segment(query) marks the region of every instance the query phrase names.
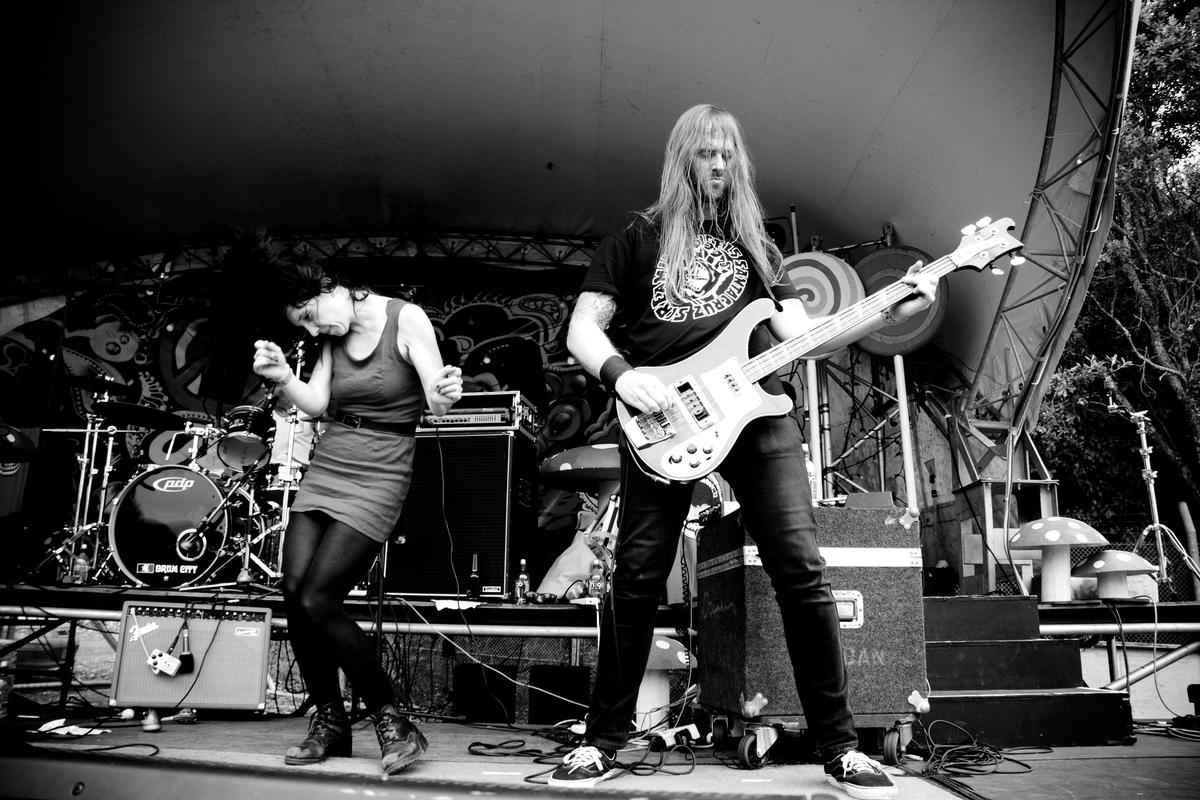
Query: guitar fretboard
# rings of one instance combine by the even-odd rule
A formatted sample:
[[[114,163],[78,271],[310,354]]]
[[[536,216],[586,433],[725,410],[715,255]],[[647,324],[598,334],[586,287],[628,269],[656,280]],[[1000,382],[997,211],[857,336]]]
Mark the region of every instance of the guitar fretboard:
[[[880,314],[886,309],[914,293],[908,284],[895,282],[836,314],[820,320],[802,334],[782,342],[745,362],[742,369],[750,380],[757,381],[811,352]],[[939,279],[957,269],[957,264],[947,255],[922,267],[916,274],[921,275],[931,274]]]

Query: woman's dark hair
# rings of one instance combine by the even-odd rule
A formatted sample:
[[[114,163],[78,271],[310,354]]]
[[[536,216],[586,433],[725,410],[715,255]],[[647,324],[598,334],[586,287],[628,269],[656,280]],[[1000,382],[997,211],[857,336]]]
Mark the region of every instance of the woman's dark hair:
[[[360,300],[366,297],[368,289],[356,282],[344,280],[332,260],[318,253],[306,244],[289,245],[274,239],[263,231],[241,236],[230,248],[224,260],[226,270],[257,285],[259,297],[279,298],[285,306],[299,307],[321,293],[330,292],[339,286],[347,287],[353,299]]]

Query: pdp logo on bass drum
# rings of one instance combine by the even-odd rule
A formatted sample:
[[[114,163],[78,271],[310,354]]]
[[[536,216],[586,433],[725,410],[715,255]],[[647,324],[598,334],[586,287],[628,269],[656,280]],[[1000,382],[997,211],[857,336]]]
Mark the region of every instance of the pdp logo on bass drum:
[[[186,491],[195,485],[195,480],[191,478],[181,477],[163,477],[152,482],[151,485],[156,491],[171,492],[179,492]]]

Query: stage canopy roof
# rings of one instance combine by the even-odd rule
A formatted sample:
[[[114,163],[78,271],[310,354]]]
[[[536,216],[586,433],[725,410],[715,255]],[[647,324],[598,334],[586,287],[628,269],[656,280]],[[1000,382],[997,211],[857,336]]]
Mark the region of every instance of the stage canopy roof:
[[[1104,212],[1136,4],[1119,0],[911,0],[907,2],[634,0],[294,0],[99,0],[83,3],[46,0],[9,13],[5,56],[18,107],[9,114],[10,210],[3,225],[11,248],[3,281],[13,299],[71,290],[49,276],[68,274],[73,265],[221,243],[236,229],[264,227],[275,234],[317,236],[489,233],[589,239],[605,232],[621,214],[654,198],[665,136],[681,110],[699,101],[722,104],[742,119],[758,164],[760,191],[770,216],[786,217],[795,205],[801,249],[816,235],[827,249],[878,238],[889,223],[897,242],[938,256],[955,249],[963,226],[983,216],[1012,218],[1033,262],[1007,277],[958,273],[949,280],[949,309],[937,344],[973,386],[961,416],[1013,420],[1037,411],[1037,377],[1057,359],[1056,344],[1072,324],[1107,217]]]

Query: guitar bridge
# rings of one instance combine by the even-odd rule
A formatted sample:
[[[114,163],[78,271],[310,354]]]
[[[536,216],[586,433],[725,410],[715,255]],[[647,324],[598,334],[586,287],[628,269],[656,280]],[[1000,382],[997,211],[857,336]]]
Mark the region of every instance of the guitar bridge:
[[[674,426],[664,411],[639,414],[634,419],[641,441],[635,442],[636,446],[648,446],[672,438],[675,434]]]

